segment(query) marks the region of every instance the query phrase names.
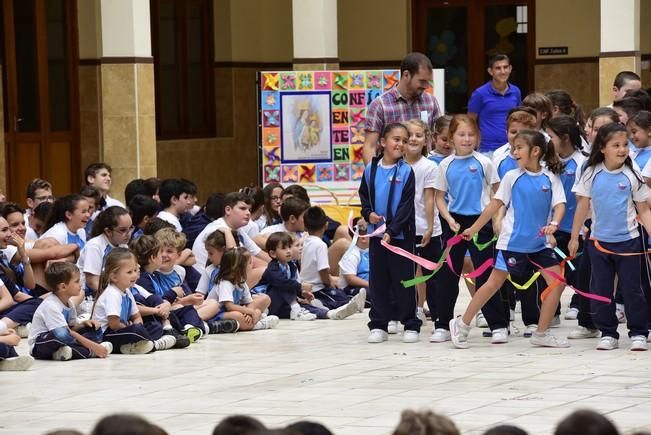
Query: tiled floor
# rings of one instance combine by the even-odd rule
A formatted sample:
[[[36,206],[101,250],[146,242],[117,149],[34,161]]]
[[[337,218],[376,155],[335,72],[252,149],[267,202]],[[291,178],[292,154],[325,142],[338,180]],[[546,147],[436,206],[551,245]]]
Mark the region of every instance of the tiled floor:
[[[404,344],[394,335],[387,344],[367,345],[364,313],[343,321],[281,322],[276,330],[213,336],[187,349],[142,356],[111,355],[110,359],[66,362],[36,362],[31,371],[22,373],[0,372],[0,387],[3,393],[0,434],[41,434],[56,428],[69,427],[88,432],[99,416],[112,412],[137,412],[162,426],[172,435],[209,434],[221,417],[234,413],[252,414],[273,428],[306,418],[324,422],[335,434],[387,434],[397,424],[401,408],[430,408],[450,415],[465,434],[480,434],[487,428],[500,423],[517,424],[533,434],[551,434],[555,423],[574,409],[588,407],[608,414],[624,432],[643,427],[651,431],[651,352],[629,353],[627,339],[620,340],[624,349],[607,352],[594,351],[595,340],[574,341],[571,348],[554,350],[531,348],[527,340],[516,336],[506,345],[490,345],[477,328],[471,333],[471,350],[454,350],[449,343],[435,345],[428,342],[431,325],[426,326],[418,344]],[[554,332],[563,336],[576,322],[564,321],[563,327]],[[460,299],[459,312],[467,301],[467,296]],[[26,352],[26,341],[19,346],[19,352]]]

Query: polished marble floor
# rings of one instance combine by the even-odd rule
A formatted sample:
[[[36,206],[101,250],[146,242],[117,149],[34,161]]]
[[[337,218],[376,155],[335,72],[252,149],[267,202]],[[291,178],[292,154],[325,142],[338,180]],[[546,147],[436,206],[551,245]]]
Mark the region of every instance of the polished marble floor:
[[[569,349],[533,349],[523,337],[513,336],[508,344],[491,345],[478,328],[471,333],[471,350],[456,350],[449,344],[429,344],[430,323],[425,327],[418,344],[404,344],[394,335],[387,343],[372,345],[366,344],[366,314],[358,314],[344,321],[281,322],[277,329],[231,335],[212,336],[189,348],[140,356],[112,355],[109,359],[65,362],[37,362],[29,372],[0,372],[0,388],[3,394],[0,434],[42,434],[52,429],[68,427],[88,432],[99,417],[112,412],[136,412],[161,425],[172,435],[210,434],[217,421],[232,413],[253,414],[270,427],[279,427],[300,419],[312,419],[327,425],[336,435],[390,434],[403,408],[431,408],[452,417],[464,434],[481,434],[485,429],[503,422],[518,425],[533,434],[551,434],[557,421],[575,409],[587,407],[606,413],[624,433],[640,428],[651,429],[651,352],[629,352],[627,338],[620,341],[623,348],[605,353],[594,350],[595,340],[574,341]],[[555,334],[565,335],[576,322],[565,320]],[[460,298],[457,312],[467,303],[467,296]],[[26,353],[26,340],[17,349]]]

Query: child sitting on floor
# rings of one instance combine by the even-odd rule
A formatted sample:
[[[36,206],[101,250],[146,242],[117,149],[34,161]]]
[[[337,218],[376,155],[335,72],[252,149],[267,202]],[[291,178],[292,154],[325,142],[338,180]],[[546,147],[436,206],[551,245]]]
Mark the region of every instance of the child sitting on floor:
[[[368,280],[369,278],[369,237],[357,237],[356,243],[351,245],[342,258],[339,263],[340,276],[339,277],[339,287],[343,289],[346,294],[351,297],[356,295],[363,291],[366,293],[369,286]],[[365,236],[367,233],[367,223],[361,218],[356,225],[358,236]],[[369,301],[367,300],[367,306]]]

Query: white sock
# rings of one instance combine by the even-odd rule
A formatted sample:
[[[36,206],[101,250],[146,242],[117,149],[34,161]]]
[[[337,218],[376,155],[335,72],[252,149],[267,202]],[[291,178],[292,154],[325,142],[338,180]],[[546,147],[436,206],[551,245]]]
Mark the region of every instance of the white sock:
[[[292,313],[299,312],[301,308],[299,304],[297,302],[293,302],[295,303],[290,304],[290,309]]]
[[[266,323],[265,323],[261,320],[254,325],[253,330],[257,330],[266,329]]]
[[[424,308],[422,307],[417,307],[417,313],[424,313]]]
[[[169,323],[168,325],[164,325],[163,328],[163,330],[169,331],[167,330],[172,330],[173,328]]]

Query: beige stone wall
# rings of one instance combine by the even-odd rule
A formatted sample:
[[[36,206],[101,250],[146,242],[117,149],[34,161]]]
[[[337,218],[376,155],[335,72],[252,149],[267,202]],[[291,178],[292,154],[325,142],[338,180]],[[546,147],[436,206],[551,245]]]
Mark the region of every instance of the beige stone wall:
[[[341,62],[352,61],[401,60],[411,47],[411,20],[409,0],[338,0],[338,36],[339,58]]]
[[[600,51],[600,13],[599,0],[537,0],[535,12],[536,20],[536,56],[539,47],[558,46],[568,46],[569,56],[543,56],[544,59],[562,58],[591,57],[598,56]]]
[[[572,95],[574,101],[581,105],[585,113],[586,113],[599,106],[598,94],[599,82],[599,65],[595,62],[590,62],[586,63],[573,63],[546,65],[536,65],[535,70],[535,75],[536,91],[543,92],[553,89],[564,89]]]

